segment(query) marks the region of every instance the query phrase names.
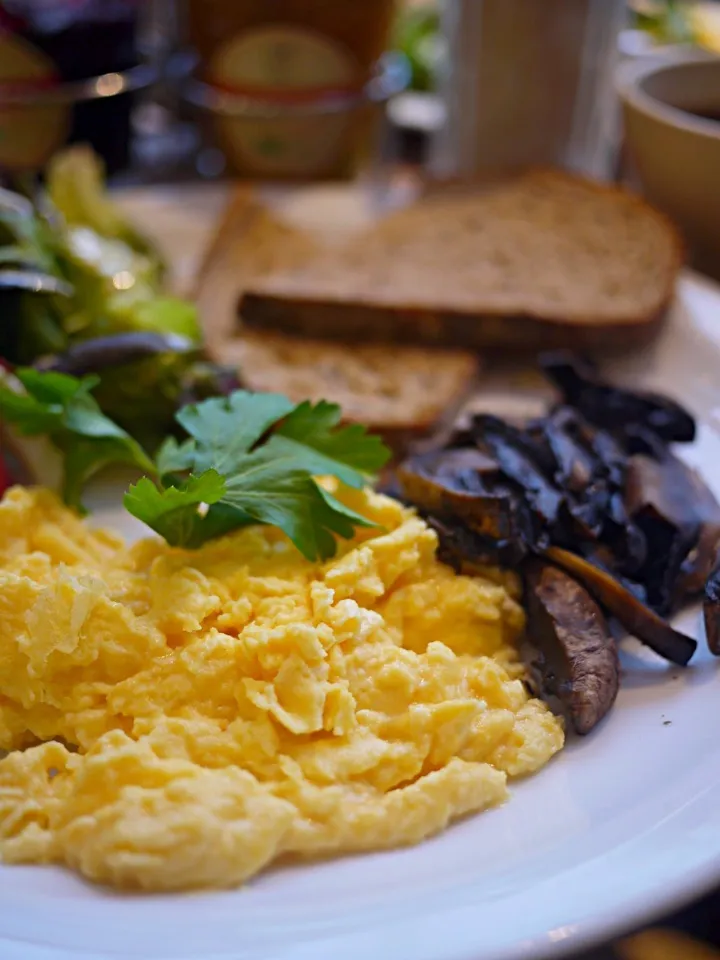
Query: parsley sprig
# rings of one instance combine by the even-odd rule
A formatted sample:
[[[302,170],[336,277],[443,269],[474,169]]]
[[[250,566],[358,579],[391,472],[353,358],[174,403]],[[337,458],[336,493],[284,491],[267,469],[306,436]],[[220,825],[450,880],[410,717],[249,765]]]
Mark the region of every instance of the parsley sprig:
[[[341,408],[325,401],[295,405],[284,396],[241,391],[181,408],[175,417],[186,439],[167,438],[153,460],[130,436],[102,413],[91,393],[98,380],[25,369],[16,372],[24,393],[0,385],[0,413],[20,433],[28,436],[47,435],[64,455],[64,500],[80,510],[82,488],[97,471],[113,462],[133,465],[145,475],[124,494],[125,508],[173,545],[192,548],[251,523],[279,526],[308,560],[326,559],[336,552],[336,537],[351,538],[356,527],[371,525],[367,519],[346,507],[318,483],[316,477],[329,475],[354,488],[360,488],[386,463],[390,453],[380,440],[358,425],[340,427]]]

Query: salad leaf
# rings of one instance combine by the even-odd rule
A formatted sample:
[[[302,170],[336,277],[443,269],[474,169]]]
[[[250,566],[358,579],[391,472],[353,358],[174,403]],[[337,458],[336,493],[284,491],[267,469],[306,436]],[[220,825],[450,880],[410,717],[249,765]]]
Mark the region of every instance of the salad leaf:
[[[177,298],[165,296],[156,296],[151,299],[137,302],[131,310],[132,318],[128,325],[136,330],[181,335],[199,344],[202,338],[197,308],[194,304]],[[125,309],[119,295],[112,304],[112,315],[120,319]]]
[[[101,382],[94,393],[103,412],[139,441],[148,451],[155,452],[170,432],[175,430],[175,414],[181,404],[187,381],[193,383],[195,365],[193,361],[194,353],[175,353],[160,354],[102,369]]]
[[[33,268],[53,273],[57,266],[52,232],[41,218],[36,217],[33,205],[27,198],[6,189],[0,189],[0,249],[7,250],[9,246],[12,251],[11,256],[22,258],[32,262]]]
[[[47,187],[49,197],[68,225],[88,227],[101,237],[118,239],[136,252],[152,259],[159,276],[164,272],[164,264],[153,244],[138,231],[108,195],[105,188],[103,163],[100,158],[87,145],[75,145],[55,154],[46,171]]]
[[[80,379],[55,371],[42,372],[32,368],[15,370],[17,377],[30,395],[42,402],[49,404],[64,402],[75,398],[88,396],[99,381],[95,375]]]
[[[46,435],[64,455],[63,495],[68,504],[82,511],[81,492],[88,479],[104,466],[115,463],[129,464],[144,471],[155,472],[155,465],[139,444],[115,423],[103,414],[91,393],[99,378],[91,376],[80,379],[56,372],[42,372],[32,369],[16,370],[16,376],[24,389],[23,393],[16,392],[4,382],[0,387],[0,415],[21,434],[27,436]]]
[[[73,290],[72,285],[50,274],[31,268],[19,269],[15,267],[9,268],[0,268],[0,289],[14,290],[18,291],[22,290],[37,293],[55,294],[66,297],[72,296]]]
[[[82,513],[86,512],[82,504],[82,497],[84,489],[90,479],[104,468],[121,464],[142,469],[142,461],[133,442],[129,444],[121,442],[118,438],[104,438],[100,437],[84,438],[78,435],[66,440],[58,439],[57,443],[64,455],[64,472],[62,490],[63,499],[70,506]]]
[[[182,400],[221,392],[223,376],[207,376],[208,363],[204,363],[202,333],[195,304],[167,295],[164,286],[164,262],[154,244],[136,231],[125,214],[106,191],[101,161],[86,147],[72,147],[54,157],[46,173],[46,192],[24,196],[0,188],[0,355],[14,365],[31,365],[40,358],[59,357],[82,341],[133,332],[177,334],[191,340],[195,350],[178,353],[169,350],[140,360],[103,367],[96,398],[102,409],[148,449],[154,449],[173,427],[173,417]]]
[[[35,270],[42,270],[43,265],[40,258],[31,251],[27,250],[20,244],[9,244],[0,248],[0,264],[7,265]]]
[[[690,42],[693,38],[690,12],[694,5],[681,0],[632,0],[630,7],[635,26],[651,35],[656,42],[662,44],[680,44]]]

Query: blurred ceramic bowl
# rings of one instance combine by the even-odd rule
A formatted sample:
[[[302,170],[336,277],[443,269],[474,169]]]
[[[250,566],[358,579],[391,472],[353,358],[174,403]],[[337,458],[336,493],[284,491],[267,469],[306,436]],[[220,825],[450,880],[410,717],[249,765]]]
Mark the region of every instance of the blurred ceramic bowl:
[[[720,57],[692,53],[648,62],[627,64],[619,73],[619,91],[623,106],[627,148],[646,197],[674,220],[684,233],[688,244],[692,266],[720,280]]]

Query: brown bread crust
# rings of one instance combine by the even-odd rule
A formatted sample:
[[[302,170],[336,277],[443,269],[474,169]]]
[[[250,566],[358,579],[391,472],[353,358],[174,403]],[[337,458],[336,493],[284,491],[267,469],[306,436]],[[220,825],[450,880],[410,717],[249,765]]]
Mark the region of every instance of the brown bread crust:
[[[249,328],[344,342],[413,343],[436,347],[455,347],[473,350],[506,348],[521,352],[560,347],[606,353],[620,352],[646,345],[655,338],[663,325],[673,295],[669,292],[659,311],[651,315],[608,322],[551,320],[529,315],[504,315],[488,316],[480,313],[430,309],[419,305],[396,307],[373,304],[329,302],[320,299],[279,297],[263,293],[246,292],[242,302],[243,324]]]
[[[565,211],[570,210],[569,231],[587,229],[588,223],[573,213],[574,201],[588,200],[590,217],[594,210],[604,225],[598,229],[608,236],[605,224],[621,230],[627,221],[643,224],[641,231],[649,248],[662,250],[662,271],[658,270],[657,287],[653,290],[639,267],[637,281],[643,303],[637,312],[607,309],[607,303],[589,302],[578,309],[577,297],[572,308],[564,313],[538,295],[529,309],[521,303],[534,288],[527,264],[510,266],[518,276],[517,304],[490,305],[497,299],[492,290],[485,304],[482,300],[482,282],[478,283],[477,304],[465,292],[458,303],[451,274],[446,279],[448,294],[438,292],[437,278],[426,293],[423,268],[419,268],[417,288],[397,302],[393,291],[393,273],[382,267],[383,282],[378,288],[369,279],[362,294],[363,282],[349,277],[351,289],[343,290],[352,256],[339,260],[342,282],[325,294],[322,274],[332,275],[333,260],[321,261],[322,268],[307,266],[294,273],[269,276],[247,287],[239,305],[244,327],[347,342],[407,343],[472,349],[502,348],[517,351],[533,351],[548,347],[566,347],[594,352],[612,352],[641,347],[654,339],[662,327],[685,255],[683,242],[670,220],[639,197],[615,187],[548,170],[536,170],[516,180],[520,216],[524,191],[529,196],[554,195],[562,211],[548,226],[549,235],[563,235]],[[458,215],[458,197],[472,209],[473,197],[484,211],[482,194],[465,187],[433,185],[415,210],[423,208],[422,217],[409,223],[434,229],[438,201],[455,202],[454,213]],[[379,223],[377,234],[371,229],[351,251],[372,250],[373,239],[388,229],[401,238],[403,211]],[[483,222],[477,215],[468,227],[458,226],[471,245],[473,223]],[[387,263],[388,236],[380,244],[382,262]],[[566,283],[577,288],[582,279],[569,274]],[[512,192],[513,184],[498,185],[497,194]],[[534,224],[535,236],[543,236],[544,224]],[[315,276],[321,282],[317,290],[312,290]],[[450,229],[447,218],[441,221],[446,232]],[[493,187],[485,193],[492,203]],[[649,255],[644,250],[640,262]],[[542,279],[542,263],[537,266]]]

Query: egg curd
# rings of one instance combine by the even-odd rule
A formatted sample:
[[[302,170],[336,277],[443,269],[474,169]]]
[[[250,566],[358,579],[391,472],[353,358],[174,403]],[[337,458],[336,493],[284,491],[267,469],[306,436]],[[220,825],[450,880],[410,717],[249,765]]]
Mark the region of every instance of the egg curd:
[[[514,644],[524,625],[514,577],[495,571],[473,578],[458,575],[435,559],[436,535],[413,512],[376,493],[344,491],[341,499],[379,525],[340,545],[330,562],[311,564],[275,528],[250,527],[193,551],[174,549],[156,538],[126,546],[115,534],[90,528],[47,491],[12,488],[0,504],[0,747],[9,752],[0,762],[0,855],[6,863],[64,863],[88,878],[122,887],[155,890],[237,885],[282,855],[308,856],[410,845],[442,829],[453,819],[500,803],[507,798],[507,780],[537,771],[563,746],[563,725],[538,701],[527,696]]]

